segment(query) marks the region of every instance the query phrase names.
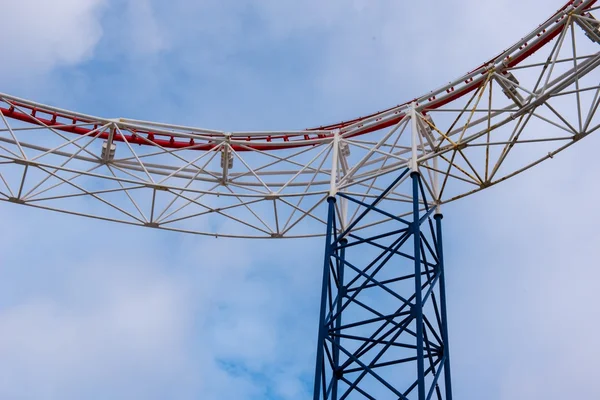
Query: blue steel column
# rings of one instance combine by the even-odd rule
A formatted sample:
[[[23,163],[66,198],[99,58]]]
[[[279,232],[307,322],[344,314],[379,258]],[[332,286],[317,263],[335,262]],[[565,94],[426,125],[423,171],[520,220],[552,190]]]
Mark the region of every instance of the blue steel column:
[[[328,205],[328,213],[326,239],[322,286],[319,324],[317,348],[314,388],[314,400],[319,400],[321,393],[322,374],[324,373],[324,352],[325,340],[328,329],[326,322],[327,296],[327,292],[329,285],[330,263],[333,225],[335,214],[335,197],[330,197],[327,199]]]
[[[442,213],[437,213],[434,217],[436,224],[437,251],[440,274],[439,290],[440,292],[440,307],[442,323],[442,337],[444,344],[444,363],[445,385],[446,400],[452,400],[451,376],[449,344],[446,301],[446,292],[445,273],[443,257],[442,232],[442,228],[441,221],[443,217]]]
[[[414,259],[415,281],[415,297],[414,314],[416,325],[416,339],[418,388],[418,400],[425,400],[425,380],[423,331],[423,315],[422,292],[421,269],[421,250],[419,200],[419,172],[411,172],[413,191],[413,214],[412,231],[414,243]]]
[[[341,247],[340,252],[340,260],[338,264],[339,266],[337,270],[338,285],[336,307],[335,332],[333,352],[333,363],[335,368],[339,368],[340,344],[340,330],[342,322],[342,312],[339,311],[342,309],[344,294],[345,296],[344,279],[344,272],[345,268],[344,264],[345,256],[345,246],[347,243],[347,239],[343,238],[339,241]],[[332,382],[332,400],[338,400],[338,386],[340,371],[336,369],[333,371]]]

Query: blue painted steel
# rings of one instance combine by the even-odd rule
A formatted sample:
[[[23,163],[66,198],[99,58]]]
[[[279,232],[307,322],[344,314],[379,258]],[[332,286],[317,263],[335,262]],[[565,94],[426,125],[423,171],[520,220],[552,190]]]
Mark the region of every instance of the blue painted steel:
[[[423,313],[422,292],[421,269],[421,247],[420,226],[419,185],[419,172],[412,172],[411,174],[413,189],[413,225],[412,229],[414,244],[414,258],[415,280],[415,299],[414,312],[416,327],[417,353],[418,399],[425,400],[425,379],[423,331]]]
[[[334,197],[327,198],[328,206],[328,213],[326,239],[323,273],[320,314],[318,336],[318,342],[315,371],[314,392],[314,400],[319,400],[321,395],[321,384],[325,387],[323,376],[324,372],[324,347],[323,345],[328,328],[325,320],[327,308],[327,299],[329,280],[331,244],[331,240],[335,215],[335,203],[336,201]]]
[[[440,289],[440,307],[442,323],[442,332],[444,344],[444,362],[445,384],[446,400],[452,400],[451,374],[448,330],[447,315],[446,293],[445,282],[445,273],[443,257],[442,226],[441,220],[442,222],[443,215],[438,213],[434,217],[436,224],[437,243],[438,261],[440,272],[440,281],[439,285]]]
[[[451,390],[445,291],[444,283],[440,214],[433,217],[436,208],[429,207],[424,186],[418,173],[412,173],[407,183],[411,185],[413,195],[410,216],[402,218],[382,208],[384,199],[410,172],[407,168],[371,204],[347,194],[337,194],[356,205],[358,217],[343,231],[337,230],[335,198],[329,198],[326,241],[315,375],[314,400],[341,400],[359,398],[375,399],[388,398],[419,400],[451,400]],[[358,229],[359,223],[373,212],[390,220],[377,228],[381,231]]]
[[[338,311],[335,320],[335,332],[337,336],[334,337],[333,356],[333,365],[334,367],[332,379],[332,399],[338,399],[339,370],[340,335],[339,335],[342,322],[342,313]],[[340,259],[337,265],[337,282],[338,292],[336,300],[337,305],[336,309],[341,311],[343,298],[345,296],[344,275],[345,267],[344,269],[345,254],[347,242],[347,238],[343,238],[339,241],[342,247],[340,250]]]
[[[399,175],[399,177],[394,180],[390,186],[379,195],[371,205],[365,204],[353,198],[342,193],[338,193],[338,196],[343,197],[355,202],[363,204],[367,208],[354,222],[349,225],[346,229],[340,236],[340,238],[345,237],[347,233],[351,231],[368,212],[375,208],[375,207],[395,186],[408,172],[408,168]],[[391,216],[397,219],[400,217]],[[408,224],[405,220],[404,222]]]

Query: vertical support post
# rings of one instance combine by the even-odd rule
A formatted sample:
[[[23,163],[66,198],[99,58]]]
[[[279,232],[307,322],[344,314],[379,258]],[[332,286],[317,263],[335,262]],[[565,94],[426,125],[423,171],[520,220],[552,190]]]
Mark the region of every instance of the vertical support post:
[[[330,276],[330,261],[331,253],[333,224],[335,216],[335,197],[328,197],[328,213],[325,252],[323,271],[321,299],[320,313],[318,335],[314,387],[314,400],[319,400],[321,395],[321,384],[325,385],[323,377],[325,365],[324,364],[324,355],[325,339],[328,333],[328,329],[326,321],[327,299]],[[322,387],[324,392],[326,387]]]
[[[421,252],[420,219],[419,200],[420,196],[419,187],[419,181],[420,177],[417,160],[418,152],[418,134],[416,104],[413,102],[411,105],[411,151],[412,155],[410,163],[412,183],[413,214],[412,231],[414,243],[414,253],[415,293],[415,301],[413,313],[416,325],[416,330],[417,384],[418,400],[425,400],[424,336],[423,327],[424,323],[423,318],[423,304],[421,270]]]
[[[334,336],[333,359],[334,368],[332,379],[332,392],[331,400],[338,400],[338,384],[342,371],[338,370],[340,363],[340,337],[342,321],[342,314],[341,310],[343,305],[343,300],[345,295],[344,280],[344,274],[345,268],[344,264],[345,258],[345,246],[348,240],[344,238],[340,240],[340,259],[338,264],[337,273],[338,282],[337,286],[336,313]]]
[[[415,171],[411,172],[413,195],[413,214],[412,231],[414,243],[414,253],[415,293],[415,302],[413,312],[416,325],[416,347],[418,385],[417,388],[419,400],[425,400],[425,383],[424,352],[423,329],[423,314],[422,291],[421,268],[421,252],[420,223],[419,200],[419,173]]]
[[[440,274],[440,281],[439,285],[440,297],[440,306],[442,325],[442,338],[444,345],[444,363],[445,385],[445,390],[446,400],[452,400],[451,376],[449,343],[447,315],[446,292],[445,274],[443,254],[442,235],[442,228],[441,221],[443,217],[438,208],[438,213],[435,214],[434,218],[436,222],[437,249]]]
[[[411,152],[412,156],[410,162],[410,168],[412,172],[418,171],[417,155],[418,155],[417,148],[418,150],[418,133],[417,122],[416,107],[415,103],[412,103],[410,112],[411,126]]]
[[[329,194],[330,198],[334,198],[337,192],[337,175],[338,171],[339,151],[340,144],[339,139],[339,130],[334,131],[334,139],[332,143],[332,164],[330,178],[330,189]]]

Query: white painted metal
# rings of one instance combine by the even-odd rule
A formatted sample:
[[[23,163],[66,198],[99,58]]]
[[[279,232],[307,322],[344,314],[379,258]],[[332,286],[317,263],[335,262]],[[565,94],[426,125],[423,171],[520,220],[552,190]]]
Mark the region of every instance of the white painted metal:
[[[594,40],[597,26],[590,7],[594,0],[574,1],[491,61],[440,88],[404,104],[343,125],[303,131],[251,132],[230,132],[127,119],[98,118],[0,94],[0,144],[0,200],[116,222],[215,236],[252,237],[314,237],[324,234],[325,198],[344,192],[366,202],[378,197],[404,167],[420,173],[431,201],[436,207],[486,188],[518,174],[549,158],[600,128],[600,52],[598,40]],[[389,192],[381,206],[394,215],[409,215],[411,198],[406,178]],[[338,227],[346,226],[356,218],[357,207],[341,200]],[[384,217],[361,224],[355,229],[370,229],[385,221]],[[16,119],[12,111],[32,116],[28,122]],[[190,143],[181,149],[164,143]],[[72,134],[68,129],[86,129],[85,134]],[[168,140],[159,143],[154,137]]]

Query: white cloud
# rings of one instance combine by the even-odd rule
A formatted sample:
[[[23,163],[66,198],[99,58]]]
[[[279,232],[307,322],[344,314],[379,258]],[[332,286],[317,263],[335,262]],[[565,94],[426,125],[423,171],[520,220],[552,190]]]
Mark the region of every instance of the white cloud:
[[[2,63],[0,63],[0,72],[13,77],[26,78],[47,72],[57,67],[75,65],[92,57],[94,48],[102,36],[102,28],[100,19],[105,0],[66,0],[50,1],[28,0],[19,1],[1,0],[0,5],[2,12],[0,19],[3,29]]]
[[[291,242],[252,242],[204,238],[127,227],[115,230],[114,225],[18,207],[0,207],[3,222],[12,228],[1,243],[0,284],[0,377],[0,397],[33,399],[128,398],[160,399],[164,398],[195,399],[200,392],[206,400],[228,398],[263,399],[269,386],[284,399],[301,399],[307,397],[303,378],[312,371],[312,342],[316,323],[312,311],[318,292],[310,290],[319,278],[306,272],[306,268],[319,264],[320,254],[294,258],[292,249],[300,250]],[[36,227],[23,223],[32,220],[40,222]],[[70,221],[66,230],[57,227],[64,225],[65,218]],[[31,241],[37,235],[45,239]]]
[[[125,30],[129,32],[130,40],[129,46],[132,51],[142,54],[153,54],[166,49],[168,45],[167,40],[164,36],[164,28],[160,26],[151,1],[149,0],[133,0],[127,2],[127,11],[128,17],[125,23],[126,28]]]
[[[1,365],[0,398],[88,398],[95,388],[102,388],[107,380],[113,382],[113,389],[119,389],[111,398],[127,398],[126,393],[138,392],[145,398],[155,398],[151,390],[145,389],[144,380],[151,379],[159,386],[181,375],[185,376],[190,367],[187,355],[189,342],[186,337],[190,323],[185,289],[181,285],[147,265],[145,271],[128,262],[116,261],[111,264],[111,269],[99,261],[93,265],[82,263],[62,279],[68,279],[59,296],[41,295],[22,299],[11,307],[4,307],[0,313],[0,354],[4,361]]]

